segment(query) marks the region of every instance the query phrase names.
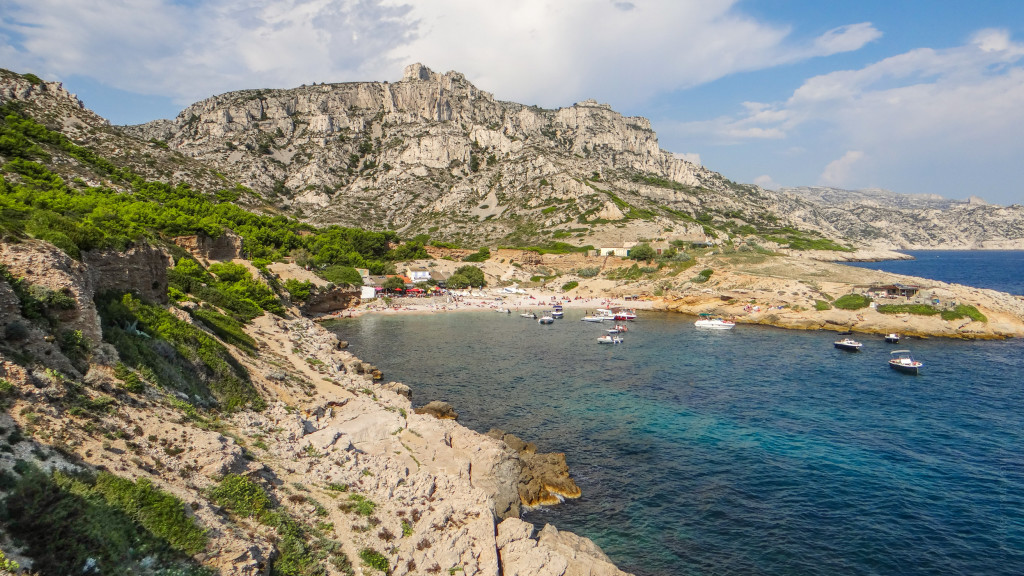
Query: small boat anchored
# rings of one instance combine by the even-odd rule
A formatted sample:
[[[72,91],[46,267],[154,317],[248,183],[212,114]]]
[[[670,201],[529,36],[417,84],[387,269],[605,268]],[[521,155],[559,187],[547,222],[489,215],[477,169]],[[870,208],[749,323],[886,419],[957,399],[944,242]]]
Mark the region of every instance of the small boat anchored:
[[[554,317],[549,314],[550,313],[545,312],[543,316],[538,319],[538,323],[543,325],[544,324],[550,324],[554,323]]]
[[[629,309],[614,309],[612,312],[612,316],[614,320],[619,321],[628,321],[635,320],[637,316],[635,310]]]
[[[563,308],[561,304],[554,304],[553,310],[550,314],[553,318],[557,319],[561,319],[564,315]]]
[[[701,313],[701,318],[694,323],[697,328],[715,329],[724,330],[735,328],[735,322],[721,318],[712,318],[710,314],[705,313]]]
[[[862,343],[854,340],[850,338],[846,338],[834,342],[834,347],[838,349],[853,352],[858,352],[862,346]]]
[[[894,369],[903,372],[913,374],[919,374],[919,369],[923,366],[922,362],[914,360],[909,350],[897,350],[890,353],[891,357],[889,361],[889,366]]]
[[[899,343],[900,339],[900,335],[897,333],[890,333],[885,336],[885,342],[890,343]]]
[[[600,343],[604,343],[619,344],[623,342],[623,338],[617,335],[618,331],[616,330],[606,330],[607,334],[603,336],[598,337],[597,340]]]
[[[531,312],[527,312],[525,313],[521,313],[520,316],[524,318],[536,319],[538,318],[536,314],[536,313]]]

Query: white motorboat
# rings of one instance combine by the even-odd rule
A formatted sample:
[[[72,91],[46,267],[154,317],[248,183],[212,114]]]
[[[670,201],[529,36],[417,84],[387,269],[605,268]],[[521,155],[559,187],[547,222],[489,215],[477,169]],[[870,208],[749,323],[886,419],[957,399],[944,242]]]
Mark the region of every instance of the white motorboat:
[[[521,313],[520,316],[524,318],[537,319],[537,317],[536,313],[530,312],[526,312],[528,313]]]
[[[894,369],[903,372],[913,374],[919,374],[919,369],[923,366],[922,362],[913,359],[909,350],[897,350],[890,353],[891,357],[889,361],[889,366]]]
[[[885,336],[885,342],[890,343],[899,343],[900,339],[900,335],[897,333],[890,333]]]
[[[538,323],[543,324],[550,324],[554,323],[554,318],[550,315],[546,313],[538,319]]]
[[[850,338],[845,338],[834,342],[834,347],[842,350],[854,352],[858,352],[863,344]]]
[[[603,322],[607,320],[611,320],[612,318],[604,316],[584,316],[581,321],[590,322]]]
[[[732,321],[719,318],[711,318],[710,315],[702,314],[702,317],[695,322],[695,326],[698,328],[713,329],[726,330],[734,328],[736,324]]]
[[[623,342],[623,338],[612,332],[615,331],[608,331],[609,333],[603,336],[598,337],[597,340],[600,343],[604,343],[619,344]]]
[[[634,310],[626,309],[617,309],[613,311],[613,318],[617,321],[628,321],[635,320],[637,316]]]

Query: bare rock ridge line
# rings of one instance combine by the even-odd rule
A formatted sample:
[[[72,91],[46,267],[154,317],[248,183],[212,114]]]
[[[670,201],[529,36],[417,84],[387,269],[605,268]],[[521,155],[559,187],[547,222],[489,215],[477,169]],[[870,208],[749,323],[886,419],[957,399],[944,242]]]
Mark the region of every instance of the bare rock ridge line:
[[[412,64],[400,81],[312,85],[289,90],[247,90],[220,95],[189,106],[174,120],[123,128],[139,138],[166,140],[172,149],[217,166],[258,190],[278,190],[277,203],[308,213],[319,223],[352,224],[358,214],[411,234],[425,232],[441,220],[455,220],[477,240],[509,238],[523,218],[537,218],[553,234],[577,231],[584,222],[597,239],[612,233],[611,224],[626,224],[645,233],[669,225],[691,235],[702,229],[692,221],[682,221],[663,208],[695,216],[708,213],[755,223],[761,214],[775,214],[785,224],[874,248],[1024,248],[1024,206],[995,207],[976,201],[962,202],[873,191],[852,192],[833,189],[786,189],[776,192],[737,183],[662,149],[648,119],[625,116],[591,99],[553,111],[494,99],[493,94],[477,89],[460,72],[437,73],[420,64]],[[646,228],[623,202],[654,211]],[[553,204],[561,209],[553,216],[542,211]]]
[[[243,194],[236,202],[252,209],[273,206],[313,223],[397,230],[408,237],[425,232],[433,238],[469,244],[534,244],[551,240],[596,245],[662,236],[697,237],[741,238],[752,230],[792,227],[873,252],[903,249],[1024,249],[1024,206],[990,206],[976,198],[963,202],[874,190],[852,191],[818,188],[771,190],[735,182],[662,149],[648,119],[625,116],[591,99],[555,110],[502,101],[479,89],[458,72],[439,73],[413,63],[398,82],[360,82],[229,92],[190,105],[173,120],[160,120],[137,126],[112,127],[57,83],[32,83],[18,74],[0,70],[0,101],[18,102],[78,143],[91,147],[143,175],[211,193],[224,187],[225,177],[251,188],[256,194]],[[93,185],[101,184],[72,162],[61,168]]]

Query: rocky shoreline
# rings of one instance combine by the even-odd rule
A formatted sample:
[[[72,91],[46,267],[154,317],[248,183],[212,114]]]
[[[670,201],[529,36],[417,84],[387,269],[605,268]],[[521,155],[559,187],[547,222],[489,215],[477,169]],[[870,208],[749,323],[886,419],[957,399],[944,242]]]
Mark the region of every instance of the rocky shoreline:
[[[0,452],[0,472],[10,477],[28,463],[45,471],[107,471],[125,479],[144,480],[185,502],[186,511],[204,530],[209,542],[195,560],[223,575],[264,576],[279,553],[277,532],[256,519],[230,514],[209,496],[225,477],[239,475],[263,487],[276,507],[335,541],[335,552],[353,560],[347,569],[327,566],[327,574],[371,574],[379,572],[358,560],[368,549],[386,560],[390,575],[455,572],[467,575],[562,574],[624,575],[590,540],[546,526],[539,530],[518,518],[523,506],[548,505],[582,495],[569,474],[563,454],[537,454],[536,447],[504,432],[478,433],[435,413],[417,413],[408,385],[385,381],[378,370],[345,351],[335,335],[293,309],[283,317],[267,314],[244,326],[259,348],[255,355],[232,349],[268,407],[220,414],[183,411],[182,399],[155,385],[127,391],[115,371],[116,353],[100,339],[100,319],[91,299],[97,287],[87,265],[79,264],[45,243],[27,242],[16,246],[4,245],[4,261],[13,274],[67,290],[78,304],[62,320],[90,338],[94,358],[83,372],[63,356],[59,346],[33,327],[19,339],[20,353],[46,359],[45,368],[28,368],[0,354],[0,377],[5,383],[0,429],[23,431],[7,440],[10,448]],[[22,321],[17,297],[5,283],[0,283],[0,323],[9,326]],[[29,570],[33,562],[0,530],[0,545],[7,556]],[[94,413],[67,412],[71,402],[101,402]],[[173,308],[185,322],[190,315]]]

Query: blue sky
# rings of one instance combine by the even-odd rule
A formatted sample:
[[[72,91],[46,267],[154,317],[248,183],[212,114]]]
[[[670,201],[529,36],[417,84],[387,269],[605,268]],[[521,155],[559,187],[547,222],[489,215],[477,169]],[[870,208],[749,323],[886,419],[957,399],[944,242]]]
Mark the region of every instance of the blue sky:
[[[419,61],[437,71],[456,70],[499,99],[556,108],[589,98],[608,103],[624,115],[650,117],[663,148],[695,160],[733,180],[767,187],[821,185],[845,188],[883,188],[903,193],[931,193],[962,200],[975,195],[997,204],[1024,203],[1024,2],[1013,0],[970,2],[941,0],[829,2],[806,0],[243,0],[0,0],[0,67],[61,81],[91,108],[117,125],[172,117],[190,103],[219,93],[246,88],[287,88],[309,83],[400,79],[403,66]]]

